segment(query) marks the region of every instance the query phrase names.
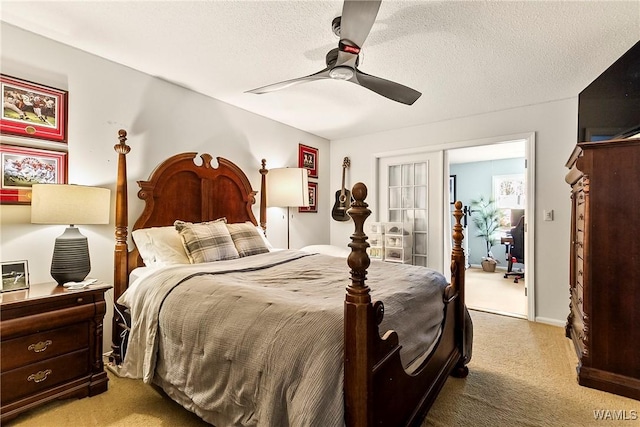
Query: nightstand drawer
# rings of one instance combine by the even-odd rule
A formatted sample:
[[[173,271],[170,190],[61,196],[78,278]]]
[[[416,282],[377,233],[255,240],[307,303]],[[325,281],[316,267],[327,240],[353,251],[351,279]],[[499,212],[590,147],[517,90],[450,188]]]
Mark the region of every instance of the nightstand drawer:
[[[72,379],[80,377],[89,374],[89,353],[88,349],[84,349],[78,351],[42,361],[3,373],[0,377],[1,391],[1,401],[3,405],[21,398],[63,383]]]
[[[3,309],[0,315],[3,322],[18,318],[35,315],[41,315],[47,312],[72,312],[81,307],[90,308],[96,301],[96,296],[88,292],[69,291],[65,290],[61,287],[54,288],[55,298],[35,298],[32,300],[13,301],[3,303]]]
[[[29,312],[25,313],[26,310],[14,309],[7,309],[4,305],[2,308],[1,336],[5,339],[10,339],[36,332],[49,330],[55,328],[65,327],[66,325],[93,318],[96,313],[96,304],[88,304],[84,302],[85,298],[79,297],[75,300],[78,306],[67,307],[51,311],[47,307],[39,305],[35,307],[41,311],[33,314],[30,310],[34,307],[27,307]]]
[[[4,372],[28,364],[36,362],[80,349],[85,348],[89,345],[89,326],[87,322],[82,322],[65,327],[33,334],[1,342],[0,353],[2,356],[0,363],[2,372]]]

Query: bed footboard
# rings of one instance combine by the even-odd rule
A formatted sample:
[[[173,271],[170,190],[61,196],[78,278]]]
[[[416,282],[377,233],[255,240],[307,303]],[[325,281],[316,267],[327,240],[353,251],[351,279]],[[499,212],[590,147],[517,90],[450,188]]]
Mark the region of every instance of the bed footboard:
[[[384,306],[381,301],[372,304],[369,287],[365,283],[367,271],[370,261],[366,251],[368,244],[363,229],[365,220],[371,212],[364,201],[367,195],[367,187],[358,182],[353,188],[352,194],[355,200],[349,212],[355,223],[355,231],[349,245],[352,250],[348,258],[348,264],[351,269],[351,283],[347,288],[344,309],[345,315],[344,330],[345,366],[345,419],[347,427],[418,425],[435,400],[448,375],[465,376],[468,372],[466,365],[469,358],[465,353],[465,323],[466,309],[464,303],[464,255],[461,244],[463,237],[460,221],[462,214],[460,201],[455,204],[454,248],[452,255],[452,279],[444,294],[444,323],[439,341],[432,353],[414,373],[409,374],[404,370],[400,358],[399,338],[396,332],[390,331],[381,338],[378,326],[384,317]]]

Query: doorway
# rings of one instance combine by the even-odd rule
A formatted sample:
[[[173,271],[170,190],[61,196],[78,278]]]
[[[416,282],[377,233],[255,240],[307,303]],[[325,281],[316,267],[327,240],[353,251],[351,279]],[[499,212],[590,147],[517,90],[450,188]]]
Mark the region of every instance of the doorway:
[[[429,234],[426,265],[443,272],[448,279],[451,275],[448,270],[451,251],[451,231],[450,198],[451,186],[449,157],[456,154],[455,150],[488,146],[498,152],[505,153],[513,143],[524,144],[525,182],[525,231],[524,242],[526,258],[526,278],[524,282],[526,296],[524,313],[517,316],[533,321],[535,317],[535,260],[534,239],[528,236],[534,236],[535,216],[535,133],[531,132],[504,136],[439,144],[404,150],[378,153],[373,153],[373,169],[377,179],[373,181],[372,192],[376,197],[369,202],[373,211],[383,213],[375,219],[382,222],[387,218],[384,213],[388,208],[388,200],[385,194],[389,187],[387,173],[389,164],[384,162],[390,159],[401,164],[415,162],[418,156],[438,156],[431,159],[429,165],[429,189],[435,189],[435,194],[440,194],[440,200],[433,201],[429,196],[429,227],[436,227]],[[458,151],[459,154],[473,155],[471,151]],[[434,171],[440,171],[436,178],[431,178]],[[462,245],[468,245],[469,239],[465,238]],[[521,145],[518,149],[521,157],[522,151]]]
[[[447,150],[447,156],[450,179],[454,180],[456,197],[466,208],[463,223],[465,227],[465,254],[467,258],[466,303],[470,308],[517,317],[533,319],[532,281],[533,265],[527,246],[527,223],[531,222],[526,212],[534,212],[528,201],[533,199],[532,182],[528,153],[533,143],[531,138],[497,141],[485,144],[471,144],[465,147]],[[497,212],[498,230],[490,237],[479,237],[477,220],[481,214],[477,204],[478,200],[490,201]],[[497,261],[495,272],[486,271],[480,264],[489,257]],[[517,233],[519,221],[525,228],[525,243],[521,238],[515,239],[518,246],[514,246],[513,233]]]

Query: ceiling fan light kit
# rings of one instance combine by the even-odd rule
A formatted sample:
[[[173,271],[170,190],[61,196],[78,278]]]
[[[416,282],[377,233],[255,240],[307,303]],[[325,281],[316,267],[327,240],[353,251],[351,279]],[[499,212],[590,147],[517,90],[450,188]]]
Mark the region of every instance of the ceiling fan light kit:
[[[341,80],[349,80],[354,77],[354,72],[352,68],[344,66],[339,66],[330,70],[329,74],[332,79]]]
[[[279,90],[296,84],[323,79],[341,80],[356,84],[394,101],[408,105],[412,105],[421,95],[421,93],[401,84],[364,73],[357,68],[362,46],[369,34],[377,16],[381,0],[371,1],[345,0],[343,5],[342,16],[335,18],[332,22],[332,32],[340,37],[337,49],[332,49],[326,56],[326,68],[316,73],[306,76],[269,85],[248,91],[249,93],[262,94]]]

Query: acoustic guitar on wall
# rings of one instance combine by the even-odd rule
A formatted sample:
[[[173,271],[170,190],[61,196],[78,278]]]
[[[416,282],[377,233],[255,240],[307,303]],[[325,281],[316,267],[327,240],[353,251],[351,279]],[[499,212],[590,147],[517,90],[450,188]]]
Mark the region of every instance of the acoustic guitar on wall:
[[[350,167],[350,161],[348,157],[345,157],[343,161],[342,169],[342,182],[341,189],[337,191],[336,190],[335,201],[332,211],[332,218],[337,221],[346,221],[350,220],[350,216],[347,214],[347,210],[350,208],[351,202],[351,195],[350,190],[345,188],[345,175],[346,169]]]

